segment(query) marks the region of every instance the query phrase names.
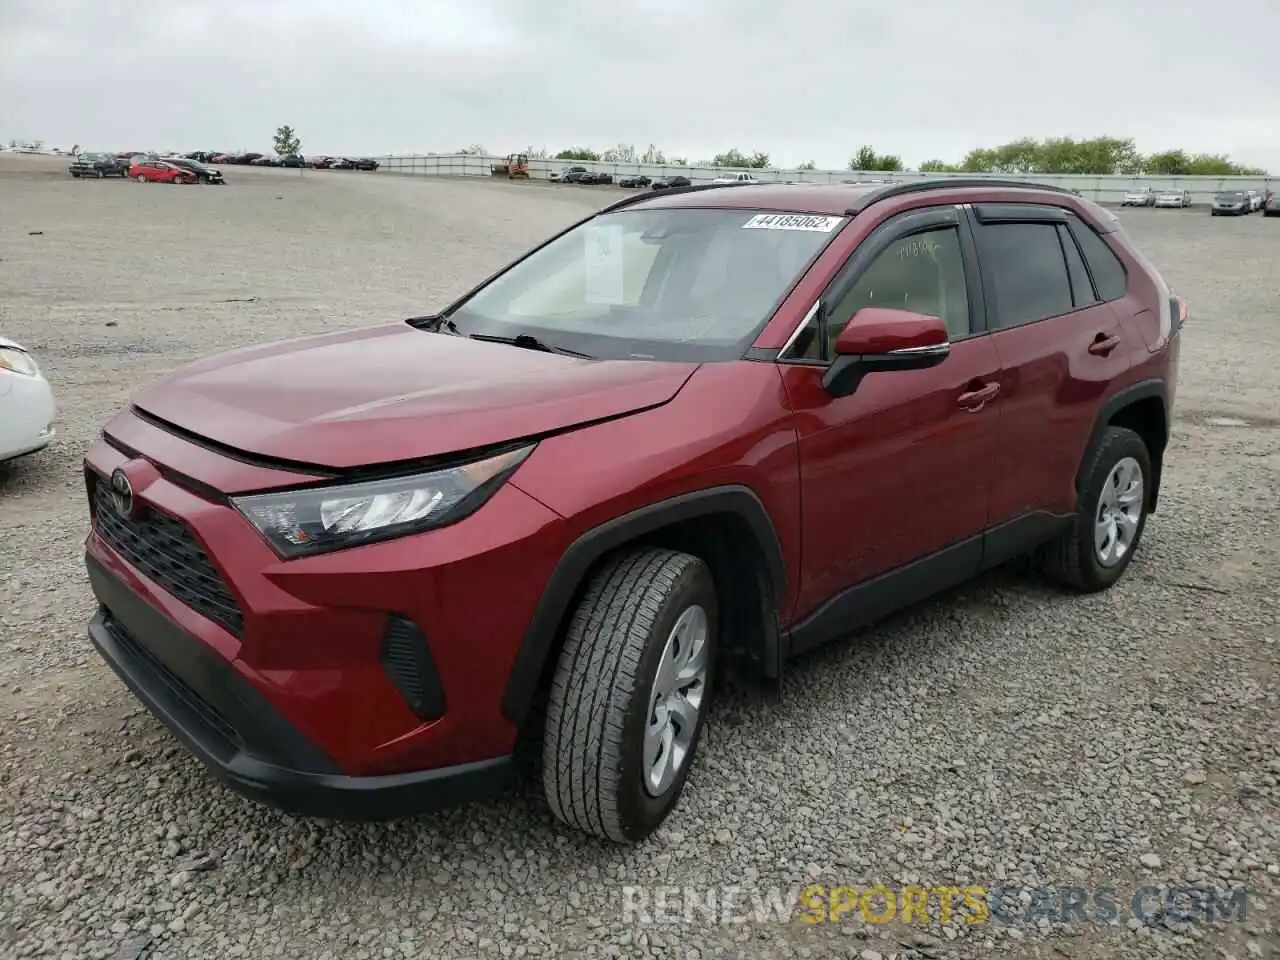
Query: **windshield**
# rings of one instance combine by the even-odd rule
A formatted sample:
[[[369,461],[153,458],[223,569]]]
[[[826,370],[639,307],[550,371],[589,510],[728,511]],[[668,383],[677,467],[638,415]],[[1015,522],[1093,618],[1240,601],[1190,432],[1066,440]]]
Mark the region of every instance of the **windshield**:
[[[790,289],[845,222],[841,217],[764,213],[751,210],[662,209],[622,211],[601,215],[560,237],[516,265],[449,314],[461,333],[506,336],[529,334],[549,344],[600,358],[702,361],[739,359]]]
[[[1245,194],[1239,191],[1224,191],[1217,195],[1218,199],[1234,200],[1243,198]]]

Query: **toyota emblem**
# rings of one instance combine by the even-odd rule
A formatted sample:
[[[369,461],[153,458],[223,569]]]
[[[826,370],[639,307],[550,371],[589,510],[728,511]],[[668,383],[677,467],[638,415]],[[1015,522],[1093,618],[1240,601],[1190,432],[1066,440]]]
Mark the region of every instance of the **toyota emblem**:
[[[112,474],[110,480],[111,496],[117,511],[121,516],[128,517],[132,515],[134,504],[134,491],[130,480],[123,469],[117,468]]]

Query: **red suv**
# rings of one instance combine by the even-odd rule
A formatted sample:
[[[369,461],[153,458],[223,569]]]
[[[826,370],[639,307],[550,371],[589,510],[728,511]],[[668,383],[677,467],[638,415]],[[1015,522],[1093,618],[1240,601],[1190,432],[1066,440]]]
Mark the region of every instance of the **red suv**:
[[[729,665],[777,679],[787,659],[1017,555],[1036,553],[1051,577],[1081,592],[1105,589],[1123,574],[1155,509],[1172,410],[1183,306],[1107,211],[1064,190],[960,179],[916,184],[696,186],[626,198],[544,243],[435,316],[235,351],[194,363],[138,396],[86,455],[91,520],[86,563],[100,607],[88,632],[106,661],[199,758],[246,794],[305,815],[389,817],[493,793],[506,785],[521,734],[540,744],[543,786],[555,815],[613,841],[638,841],[661,823],[681,795],[718,670]]]

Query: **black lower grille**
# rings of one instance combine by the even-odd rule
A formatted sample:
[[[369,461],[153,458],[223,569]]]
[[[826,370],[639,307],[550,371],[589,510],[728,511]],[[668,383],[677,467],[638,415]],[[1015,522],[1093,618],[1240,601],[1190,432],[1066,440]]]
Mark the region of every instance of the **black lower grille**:
[[[209,728],[227,742],[229,748],[243,748],[243,741],[238,732],[221,713],[196,692],[110,616],[105,623],[115,641],[137,661],[145,665],[184,706]]]
[[[238,638],[243,635],[243,616],[228,587],[192,533],[180,521],[149,509],[136,519],[123,516],[116,509],[106,481],[93,483],[96,531],[116,552],[150,579],[197,612],[216,623]]]

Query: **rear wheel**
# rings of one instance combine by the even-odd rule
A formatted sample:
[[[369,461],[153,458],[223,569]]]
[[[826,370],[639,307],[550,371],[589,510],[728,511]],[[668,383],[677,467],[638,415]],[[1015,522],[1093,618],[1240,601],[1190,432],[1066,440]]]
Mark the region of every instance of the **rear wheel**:
[[[146,175],[139,174],[135,179],[138,184],[144,184],[148,182]]]
[[[1043,569],[1050,578],[1082,592],[1096,592],[1107,588],[1120,579],[1133,557],[1145,528],[1148,498],[1152,475],[1150,454],[1142,438],[1130,429],[1111,426],[1107,428],[1089,454],[1078,496],[1076,512],[1067,530],[1055,541],[1045,547],[1042,556]]]
[[[97,179],[102,179],[106,176],[102,170],[97,170],[95,174]]]
[[[710,697],[718,634],[717,594],[709,568],[695,556],[665,549],[638,549],[611,561],[592,579],[570,622],[548,699],[544,731],[542,768],[543,788],[551,809],[559,819],[588,833],[619,842],[640,842],[662,823],[678,801],[690,769]]]

